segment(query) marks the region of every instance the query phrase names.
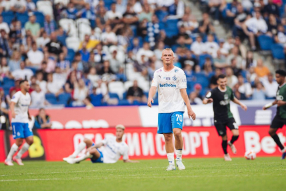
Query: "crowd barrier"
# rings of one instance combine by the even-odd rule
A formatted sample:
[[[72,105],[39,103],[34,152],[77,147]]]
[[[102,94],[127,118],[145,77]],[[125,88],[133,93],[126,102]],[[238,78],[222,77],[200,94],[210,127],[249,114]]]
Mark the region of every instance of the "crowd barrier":
[[[101,141],[105,137],[115,133],[115,128],[99,128],[97,129],[68,129],[55,130],[45,129],[34,131],[34,143],[23,156],[24,160],[36,160],[61,161],[63,157],[68,157],[85,137],[90,139],[96,143]],[[207,157],[222,157],[223,153],[221,147],[221,139],[218,135],[214,127],[184,127],[182,134],[183,135],[184,143],[183,154],[184,158],[191,158],[198,157],[202,158]],[[163,136],[156,133],[156,128],[129,127],[131,128],[126,128],[126,132],[124,138],[129,147],[129,155],[131,159],[153,159],[166,158],[166,155],[164,147],[164,140]],[[256,152],[258,157],[263,156],[280,156],[281,154],[275,143],[268,134],[269,126],[240,126],[240,136],[235,145],[238,151],[236,155],[233,155],[230,150],[230,156],[244,157],[244,152],[251,149]],[[3,162],[11,146],[14,142],[11,131],[0,130],[0,161]],[[285,143],[285,129],[281,129],[278,134],[283,144]]]

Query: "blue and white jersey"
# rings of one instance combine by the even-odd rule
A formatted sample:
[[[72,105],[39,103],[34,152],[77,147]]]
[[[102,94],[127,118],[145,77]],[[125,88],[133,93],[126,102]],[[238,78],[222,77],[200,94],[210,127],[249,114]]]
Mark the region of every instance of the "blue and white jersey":
[[[171,113],[179,111],[185,111],[185,106],[183,98],[181,96],[180,89],[184,89],[187,88],[186,76],[183,70],[177,67],[174,67],[171,71],[167,72],[164,71],[163,67],[155,71],[151,87],[152,86],[158,87],[159,103],[159,113]]]
[[[103,163],[115,163],[119,160],[121,156],[123,156],[123,160],[128,160],[128,145],[124,142],[117,142],[115,136],[107,136],[102,142],[104,145],[103,149],[101,150],[103,154]]]
[[[12,118],[12,123],[27,123],[29,122],[28,115],[28,109],[31,103],[31,98],[28,92],[25,96],[21,91],[19,91],[15,93],[12,98],[11,101],[15,103],[15,105],[14,110],[16,114],[15,118]]]

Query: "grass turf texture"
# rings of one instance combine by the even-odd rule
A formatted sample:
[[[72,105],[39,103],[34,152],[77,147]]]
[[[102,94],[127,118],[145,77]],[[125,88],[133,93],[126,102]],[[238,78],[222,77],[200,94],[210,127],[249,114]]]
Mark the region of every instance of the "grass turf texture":
[[[31,191],[36,190],[67,190],[71,191],[74,190],[78,191],[95,190],[101,191],[112,190],[120,191],[121,190],[160,190],[164,191],[171,190],[249,190],[280,190],[284,190],[286,183],[286,160],[270,157],[272,158],[258,158],[253,161],[248,161],[243,158],[233,158],[233,162],[224,162],[222,158],[210,159],[183,159],[187,170],[181,171],[180,170],[166,172],[167,160],[144,160],[137,164],[125,163],[121,161],[115,164],[93,164],[88,161],[77,164],[71,165],[64,162],[24,162],[25,166],[17,166],[17,164],[11,167],[5,166],[2,162],[0,165],[0,191],[13,190],[27,190]]]

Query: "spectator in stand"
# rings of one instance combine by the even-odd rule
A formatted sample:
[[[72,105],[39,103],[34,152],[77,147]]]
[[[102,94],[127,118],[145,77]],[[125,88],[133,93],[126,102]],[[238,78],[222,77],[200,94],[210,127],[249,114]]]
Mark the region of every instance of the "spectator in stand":
[[[24,0],[11,0],[10,2],[10,6],[11,6],[10,10],[14,12],[23,13],[27,10],[26,7],[26,1]]]
[[[85,8],[84,8],[79,12],[79,16],[82,18],[85,18],[89,20],[92,28],[96,27],[95,26],[95,17],[96,19],[94,11],[92,10],[90,5],[91,4],[87,3],[85,4]]]
[[[199,33],[204,34],[210,34],[215,32],[215,30],[213,24],[212,24],[208,13],[203,13],[202,19],[203,18],[201,22],[200,20],[199,27]]]
[[[237,46],[239,50],[240,54],[242,57],[242,58],[246,58],[247,49],[245,45],[242,43],[241,42],[240,38],[238,37],[236,37],[234,42],[234,46]]]
[[[215,70],[215,74],[210,78],[210,84],[209,88],[212,89],[216,88],[218,85],[217,83],[218,77],[221,73],[222,75],[221,69],[220,68],[216,68]]]
[[[240,74],[241,74],[242,69],[237,67],[237,61],[234,57],[231,61],[231,63],[230,67],[232,68],[233,72],[234,75],[237,76]]]
[[[227,17],[229,21],[230,25],[233,25],[233,22],[236,15],[238,11],[237,4],[238,6],[238,2],[237,0],[233,0],[230,5],[231,6],[227,7],[226,12]]]
[[[213,59],[214,66],[217,68],[224,68],[228,66],[225,54],[223,54],[221,50],[218,50],[217,53],[217,57]]]
[[[87,47],[87,43],[85,42],[83,42],[82,45],[82,47],[79,52],[81,54],[82,60],[82,61],[87,62],[89,61],[90,55],[90,51],[88,51],[86,47]]]
[[[87,78],[90,80],[94,87],[95,85],[96,87],[98,80],[100,80],[100,76],[98,75],[95,67],[91,67],[88,74]]]
[[[63,73],[68,73],[70,68],[70,62],[69,60],[65,60],[65,57],[63,53],[62,52],[59,56],[58,63],[57,61],[56,67],[59,67]]]
[[[238,83],[233,87],[234,91],[235,97],[240,100],[246,100],[250,98],[251,98],[252,93],[252,89],[250,83],[246,82],[245,81],[242,75],[238,75]]]
[[[56,66],[55,71],[53,74],[53,80],[57,82],[59,85],[60,86],[62,86],[63,87],[66,81],[67,75],[67,74],[62,72],[61,69],[62,68],[57,67]]]
[[[148,29],[147,26],[148,28],[148,23],[147,19],[143,19],[140,23],[139,21],[139,24],[137,28],[137,34],[139,38],[140,36],[143,40],[147,35],[148,33]]]
[[[12,53],[12,51],[9,46],[8,36],[5,30],[3,29],[1,29],[0,32],[1,35],[0,40],[0,57],[10,57],[10,56]]]
[[[28,30],[30,30],[33,37],[36,38],[39,36],[40,32],[40,24],[38,23],[36,23],[36,17],[35,15],[32,15],[29,17],[29,21],[25,23],[25,28],[26,32]]]
[[[4,120],[1,120],[0,125],[0,129],[3,130],[8,130],[10,125],[9,117],[9,113],[8,104],[9,106],[7,99],[6,100],[4,92],[2,88],[0,88],[0,108],[1,118],[4,119],[2,118],[6,119]]]
[[[7,23],[5,22],[3,22],[3,17],[4,16],[0,15],[0,30],[3,30],[1,29],[5,30],[5,31],[8,35],[10,31],[10,29]]]
[[[11,77],[8,64],[7,59],[4,57],[1,58],[0,69],[0,80],[4,79],[2,78],[5,77],[11,78]]]
[[[31,0],[26,0],[26,8],[28,12],[33,12],[37,10],[35,3]]]
[[[11,7],[11,1],[9,0],[2,0],[0,5],[0,9],[1,13],[3,11],[10,11]]]
[[[116,3],[112,3],[111,5],[111,9],[110,10],[106,12],[105,16],[109,24],[113,26],[114,27],[115,25],[120,23],[121,21],[122,15],[121,13],[116,11]]]
[[[124,66],[122,62],[117,59],[117,49],[114,49],[111,54],[111,58],[109,59],[110,65],[111,70],[115,73],[118,73],[121,67],[122,69]]]
[[[278,30],[277,34],[274,38],[275,42],[281,44],[284,48],[285,50],[286,44],[286,35],[284,26],[281,24],[279,25],[278,26]]]
[[[187,34],[191,35],[194,30],[198,28],[199,24],[195,19],[190,20],[189,15],[185,14],[184,16],[183,14],[182,20],[178,22],[178,28],[182,27],[182,25],[185,29]]]
[[[22,80],[26,79],[29,80],[34,74],[32,70],[27,68],[25,68],[25,62],[23,61],[21,61],[20,65],[20,69],[14,70],[12,73],[13,79],[17,80],[21,79]]]
[[[140,22],[144,20],[145,19],[149,22],[153,21],[152,20],[152,17],[154,13],[152,9],[151,10],[150,5],[146,4],[143,5],[143,10],[138,16]]]
[[[278,26],[279,22],[276,17],[272,14],[270,14],[268,18],[267,24],[268,28],[267,35],[272,36],[270,37],[277,35],[278,31]]]
[[[47,45],[46,44],[50,42],[50,39],[47,33],[45,32],[47,31],[43,31],[40,33],[40,37],[38,39],[37,37],[36,43],[37,41],[37,46],[43,50],[45,49],[43,48]]]
[[[51,73],[49,73],[47,77],[48,78],[47,85],[47,93],[50,93],[55,95],[56,97],[63,92],[63,90],[61,84],[60,85],[57,81],[53,80],[53,74]]]
[[[144,48],[139,49],[139,51],[137,53],[136,58],[139,64],[143,64],[143,63],[148,61],[154,54],[150,49],[149,43],[148,42],[144,42],[143,47]]]
[[[231,65],[231,61],[232,59],[236,59],[236,64],[238,68],[242,69],[244,68],[243,64],[242,66],[243,60],[239,53],[239,50],[237,46],[234,46],[231,50],[231,52],[227,58],[227,64],[230,65]]]
[[[214,24],[217,25],[219,24],[220,10],[221,6],[223,1],[221,0],[209,0],[208,2],[208,6],[210,10],[209,9],[210,13],[212,13],[214,16]]]
[[[260,11],[258,10],[255,11],[255,16],[245,21],[245,22],[242,26],[244,33],[244,34],[248,36],[250,41],[251,47],[252,50],[256,50],[255,41],[255,37],[260,36],[258,35],[265,34],[267,31],[267,25],[265,21],[261,15]]]
[[[127,94],[127,100],[131,103],[135,102],[133,101],[144,102],[144,104],[147,100],[147,99],[143,91],[138,85],[138,84],[137,80],[134,80],[133,85],[133,86],[128,89]]]
[[[47,43],[45,47],[46,49],[50,54],[52,56],[56,58],[62,53],[66,54],[67,50],[66,47],[64,47],[62,43],[57,40],[57,36],[55,35],[57,35],[54,31],[52,34],[51,32],[50,39],[51,41],[48,43]]]
[[[112,30],[110,25],[108,25],[105,27],[105,31],[106,32],[102,33],[101,37],[103,44],[108,46],[115,45],[117,44],[118,40],[116,35]]]
[[[228,85],[231,89],[232,88],[237,84],[238,80],[236,76],[234,74],[233,76],[233,71],[231,67],[227,67],[226,70],[227,83],[227,87]]]
[[[212,78],[211,77],[214,73],[213,74],[212,62],[210,58],[206,58],[203,68],[203,72],[208,79]]]
[[[137,16],[137,15],[134,11],[134,9],[133,9],[131,4],[129,2],[126,7],[126,10],[124,14],[123,13],[123,17],[122,19],[123,23],[130,25],[131,28],[137,30],[136,27],[138,23],[139,19]]]
[[[244,23],[247,19],[251,18],[251,17],[250,13],[243,9],[243,7],[241,3],[238,3],[237,6],[237,11],[236,15],[234,19],[234,25],[232,31],[233,37],[236,37],[242,34],[243,33],[242,28]]]
[[[273,0],[268,0],[268,4],[266,5],[265,6],[263,10],[264,14],[264,18],[265,16],[266,18],[271,14],[272,14],[277,18],[281,17],[280,16],[280,9],[277,4],[273,3]]]
[[[33,128],[40,129],[50,129],[52,126],[52,124],[50,120],[50,116],[46,114],[46,112],[44,108],[40,108],[39,110],[39,114],[37,116],[36,114],[34,126]]]
[[[209,34],[207,38],[207,43],[206,41],[204,45],[205,45],[206,52],[212,56],[214,58],[218,57],[217,56],[217,51],[219,50],[219,46],[214,40],[214,36],[211,34]]]
[[[203,87],[199,84],[195,84],[194,89],[194,91],[190,93],[189,97],[190,101],[191,104],[196,105],[200,105],[204,104],[202,102],[202,97],[200,95],[202,88]]]
[[[88,88],[86,87],[84,82],[83,79],[80,79],[77,84],[76,82],[74,85],[74,92],[73,97],[75,101],[72,103],[74,107],[75,106],[81,106],[85,105],[87,106],[91,104],[88,100],[89,99],[86,99],[88,95]]]
[[[44,79],[43,73],[41,72],[37,72],[36,75],[36,82],[39,86],[42,92],[45,93],[46,93],[47,89],[47,83]]]
[[[114,71],[113,72],[110,66],[110,64],[108,60],[105,60],[101,69],[101,70],[98,71],[98,74],[102,76],[102,80],[106,82],[109,82],[115,80],[116,78]]]
[[[273,74],[271,73],[270,72],[267,76],[267,79],[263,79],[262,81],[263,85],[265,88],[266,95],[267,99],[276,99],[276,93],[278,88],[278,84],[277,83],[273,78]]]
[[[130,4],[132,10],[133,8],[134,12],[138,14],[142,12],[143,8],[142,10],[141,2],[138,0],[129,0],[128,3],[129,4]]]
[[[268,68],[269,67],[264,66],[262,59],[258,59],[257,61],[257,65],[254,69],[255,72],[259,78],[263,78],[267,76],[270,72]]]
[[[253,89],[253,93],[252,98],[254,100],[265,100],[266,96],[266,92],[265,89],[260,81],[259,81],[254,85],[257,86]]]
[[[11,72],[16,71],[14,70],[20,69],[20,65],[21,61],[20,53],[18,51],[14,51],[8,63],[10,71]]]
[[[187,50],[186,52],[186,56],[182,57],[179,58],[179,62],[181,63],[182,68],[185,68],[186,62],[192,62],[192,66],[196,66],[197,65],[197,61],[193,56],[190,50]]]
[[[86,50],[89,51],[93,50],[96,46],[96,45],[100,43],[100,41],[96,40],[94,40],[90,39],[90,35],[89,34],[85,34],[84,39],[80,44],[79,49],[82,49],[83,47],[83,43],[87,46],[84,48],[88,49]]]
[[[196,55],[197,56],[206,52],[205,43],[202,42],[202,38],[201,36],[197,36],[196,41],[193,43],[192,44],[191,49],[192,53]]]
[[[253,52],[251,51],[247,51],[247,55],[245,60],[244,60],[242,65],[246,68],[245,69],[249,70],[250,68],[256,66],[256,60],[254,60],[253,56]]]
[[[48,73],[46,71],[47,66],[47,62],[45,61],[43,61],[41,65],[41,69],[37,70],[37,73],[41,72],[43,75],[43,80],[47,81],[47,77]]]
[[[110,24],[106,21],[105,15],[106,11],[104,7],[100,7],[98,11],[98,14],[96,16],[96,26],[101,29],[102,32],[105,28],[106,26],[106,25]]]
[[[182,18],[183,14],[184,16],[185,7],[184,2],[181,0],[174,0],[174,3],[169,6],[168,8],[168,12],[169,14],[167,15],[171,15],[168,17],[173,18],[178,18],[176,19]]]
[[[80,52],[76,52],[75,54],[74,61],[77,62],[77,70],[83,73],[89,70],[89,68],[88,63],[83,61]]]
[[[118,12],[122,14],[123,16],[124,12],[125,14],[127,1],[123,0],[117,0],[116,3],[116,12]]]
[[[73,94],[75,82],[76,84],[78,79],[77,78],[76,71],[72,71],[67,79],[67,80],[64,86],[64,90],[66,93],[70,93]]]
[[[54,32],[55,32],[56,28],[56,24],[54,20],[52,20],[50,15],[45,15],[44,27],[44,31],[49,35]]]
[[[32,102],[31,107],[37,107],[35,108],[43,107],[49,105],[49,104],[45,98],[45,92],[40,88],[39,84],[36,84],[35,89],[36,90],[31,93],[31,98]]]
[[[78,11],[75,7],[73,2],[69,2],[69,3],[67,7],[62,13],[62,17],[75,20],[76,19],[78,15]]]
[[[33,67],[34,68],[39,69],[44,58],[44,56],[43,52],[42,52],[37,49],[37,45],[34,41],[32,44],[32,50],[30,50],[27,54],[28,57],[27,64],[29,67]]]

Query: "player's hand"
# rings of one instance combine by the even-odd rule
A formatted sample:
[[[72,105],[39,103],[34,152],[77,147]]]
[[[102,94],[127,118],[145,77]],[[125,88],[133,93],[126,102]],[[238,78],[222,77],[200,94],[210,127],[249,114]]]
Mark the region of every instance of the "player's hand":
[[[277,102],[277,106],[279,107],[285,105],[285,102],[281,100],[280,100],[278,101]]]
[[[241,108],[246,111],[247,110],[247,106],[243,104],[242,103]]]
[[[265,106],[261,109],[266,110],[267,108]]]
[[[152,98],[148,98],[148,105],[151,109],[152,105],[153,102],[154,104],[154,100]]]
[[[196,114],[192,111],[194,110],[190,109],[188,111],[188,115],[189,119],[191,117],[194,121],[196,118]]]
[[[11,115],[12,118],[15,118],[16,117],[16,113],[14,112],[12,112]]]
[[[207,98],[207,103],[212,103],[213,101],[212,97],[211,99],[210,97],[208,100]]]

